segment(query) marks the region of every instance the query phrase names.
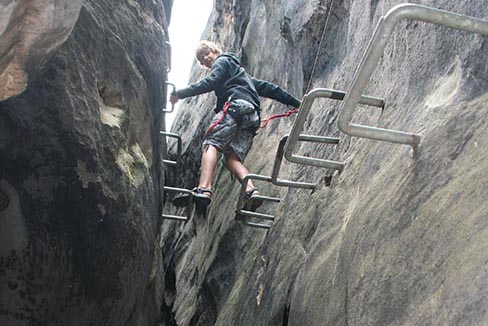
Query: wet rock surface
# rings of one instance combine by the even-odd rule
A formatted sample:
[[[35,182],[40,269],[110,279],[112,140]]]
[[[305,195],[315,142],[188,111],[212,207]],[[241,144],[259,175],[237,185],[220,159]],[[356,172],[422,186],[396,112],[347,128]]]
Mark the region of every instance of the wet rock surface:
[[[0,212],[0,325],[156,325],[160,319],[163,289],[161,255],[158,239],[161,209],[160,185],[162,181],[160,161],[159,129],[164,123],[161,114],[166,74],[164,43],[166,39],[166,14],[161,1],[84,1],[75,27],[68,38],[39,72],[31,77],[28,88],[21,94],[0,103],[0,190],[8,199],[8,204]],[[55,2],[67,10],[76,3]]]
[[[239,185],[220,164],[216,173],[213,202],[206,216],[195,214],[187,224],[165,220],[162,241],[166,278],[165,304],[167,311],[174,311],[170,325],[472,325],[488,324],[487,240],[488,194],[487,162],[488,72],[485,64],[488,51],[486,37],[414,21],[401,21],[393,34],[367,89],[367,94],[386,98],[387,105],[384,111],[370,107],[359,107],[352,122],[418,133],[423,138],[416,154],[407,146],[350,137],[338,132],[336,122],[340,104],[318,99],[305,125],[306,134],[337,136],[341,139],[338,146],[303,143],[298,152],[303,155],[346,161],[343,173],[285,163],[280,176],[302,181],[321,181],[316,192],[258,184],[263,194],[281,196],[280,205],[267,204],[262,211],[277,215],[271,231],[251,229],[234,220]],[[240,54],[248,71],[255,76],[279,84],[300,97],[310,86],[348,90],[379,17],[401,1],[375,1],[313,1],[217,2],[206,32],[209,38]],[[185,152],[179,171],[170,171],[167,184],[192,188],[196,184],[203,133],[211,118],[214,99],[211,95],[186,100],[173,125],[173,131],[183,135]],[[279,139],[290,130],[292,119],[283,118],[260,131],[246,162],[253,173],[269,175]],[[420,4],[487,19],[488,11],[483,4],[470,1],[426,1]],[[282,105],[264,99],[262,103],[263,117],[286,111]],[[313,69],[328,11],[332,8],[318,60]],[[195,66],[193,80],[201,78],[206,73]]]

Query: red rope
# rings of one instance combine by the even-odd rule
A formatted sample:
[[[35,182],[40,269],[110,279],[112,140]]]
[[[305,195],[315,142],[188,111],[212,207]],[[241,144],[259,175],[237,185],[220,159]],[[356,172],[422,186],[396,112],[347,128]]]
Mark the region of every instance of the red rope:
[[[278,118],[285,117],[289,116],[294,113],[296,113],[300,110],[298,108],[294,108],[290,110],[286,112],[287,113],[273,115],[263,120],[260,128],[265,128],[271,120]]]
[[[223,107],[223,113],[221,117],[213,124],[209,127],[206,133],[209,134],[218,124],[222,122],[222,121],[225,117],[230,106],[230,102],[226,102]]]

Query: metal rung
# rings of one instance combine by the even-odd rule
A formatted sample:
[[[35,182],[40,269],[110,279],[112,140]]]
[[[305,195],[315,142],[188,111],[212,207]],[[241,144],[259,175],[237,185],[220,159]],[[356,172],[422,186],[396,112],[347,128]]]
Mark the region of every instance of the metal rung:
[[[323,88],[315,88],[305,95],[299,110],[298,115],[295,121],[285,146],[284,156],[288,161],[300,164],[322,167],[342,171],[344,167],[344,162],[306,157],[293,154],[295,151],[299,141],[318,142],[323,143],[338,144],[338,138],[300,134],[304,128],[304,124],[310,112],[313,102],[318,98],[327,98],[335,100],[343,100],[347,93],[341,91]],[[358,103],[384,108],[385,102],[383,99],[374,97],[365,96],[361,96]]]
[[[245,216],[254,217],[263,219],[270,220],[274,221],[275,217],[272,215],[261,213],[249,211],[241,209],[238,213],[239,214]]]
[[[372,75],[382,56],[385,48],[392,33],[399,22],[404,19],[416,20],[448,27],[469,32],[477,33],[488,35],[488,20],[485,20],[441,10],[414,4],[405,3],[392,8],[385,16],[381,17],[370,41],[367,49],[353,80],[351,87],[342,105],[338,120],[338,126],[341,131],[352,136],[409,145],[416,148],[420,142],[420,136],[416,134],[394,130],[356,124],[351,123],[354,111],[360,101],[361,95],[366,88]]]
[[[337,145],[338,144],[340,139],[336,137],[316,136],[312,135],[300,134],[299,137],[298,141],[315,142],[322,143],[333,144]]]
[[[284,147],[289,136],[285,135],[280,140],[278,148],[273,167],[271,178],[271,182],[275,185],[279,186],[283,186],[297,188],[311,189],[313,190],[317,187],[318,183],[314,183],[298,182],[289,180],[279,179],[278,177],[282,162],[284,153]]]
[[[271,227],[271,225],[258,223],[246,221],[244,221],[243,224],[251,227],[267,229],[269,230]]]
[[[165,219],[173,220],[182,221],[186,222],[188,219],[189,218],[180,216],[172,215],[163,215],[164,219]]]
[[[246,192],[246,186],[249,180],[258,180],[262,181],[271,182],[271,177],[261,175],[253,174],[248,174],[242,179],[241,185],[237,207],[236,214],[244,216],[257,218],[269,220],[274,221],[275,216],[269,214],[265,214],[256,212],[252,212],[244,209]],[[280,198],[259,195],[259,196],[256,195],[255,197],[262,199],[266,201],[276,202],[280,202]],[[244,220],[243,223],[247,225],[246,223],[253,223],[248,221]],[[254,223],[255,225],[248,225],[258,227],[259,224]]]
[[[180,161],[182,153],[182,141],[181,136],[175,133],[166,132],[164,131],[160,131],[160,135],[171,138],[173,138],[177,139],[177,146],[176,161],[167,160],[163,160],[163,163],[171,165],[177,165],[178,161]]]
[[[174,84],[167,81],[165,82],[167,87],[168,86],[172,87],[172,92],[166,92],[166,94],[170,94],[174,92],[176,92],[176,86]],[[168,109],[162,109],[162,112],[168,113],[172,113],[174,110],[175,104],[173,103],[171,103],[171,107]],[[166,100],[167,102],[167,99]]]
[[[253,195],[253,198],[265,200],[266,201],[277,202],[279,203],[281,199],[276,197],[272,197],[259,195],[255,195],[254,197]]]
[[[165,186],[163,187],[164,191],[168,192],[185,193],[190,195],[189,203],[188,204],[185,210],[186,212],[186,216],[179,216],[167,214],[163,214],[162,217],[163,219],[167,219],[180,221],[184,221],[184,222],[188,221],[191,215],[193,207],[193,192],[187,189]]]

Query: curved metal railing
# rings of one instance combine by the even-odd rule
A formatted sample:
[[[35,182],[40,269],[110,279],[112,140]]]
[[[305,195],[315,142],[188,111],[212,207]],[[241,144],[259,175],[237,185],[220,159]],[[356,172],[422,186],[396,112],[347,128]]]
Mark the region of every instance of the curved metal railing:
[[[317,88],[312,90],[304,96],[302,103],[299,110],[298,115],[293,125],[287,143],[286,141],[284,156],[288,161],[300,164],[327,168],[342,171],[344,167],[344,162],[307,157],[294,154],[299,141],[317,142],[321,143],[338,144],[339,138],[319,136],[301,134],[304,128],[304,124],[309,114],[313,104],[317,98],[325,98],[342,101],[346,95],[346,93],[338,90],[323,88]],[[362,104],[378,107],[383,109],[385,105],[384,99],[375,97],[365,96],[360,96],[358,102]]]
[[[345,99],[342,105],[338,120],[338,126],[340,130],[349,135],[365,138],[409,145],[416,148],[420,142],[420,136],[413,133],[356,124],[351,123],[354,111],[357,105],[360,101],[361,95],[366,88],[373,72],[378,64],[390,37],[393,31],[399,22],[404,19],[417,20],[425,22],[449,27],[460,30],[488,35],[488,21],[455,13],[414,4],[407,3],[393,7],[385,16],[381,17],[372,37],[358,70],[353,80],[352,86]]]

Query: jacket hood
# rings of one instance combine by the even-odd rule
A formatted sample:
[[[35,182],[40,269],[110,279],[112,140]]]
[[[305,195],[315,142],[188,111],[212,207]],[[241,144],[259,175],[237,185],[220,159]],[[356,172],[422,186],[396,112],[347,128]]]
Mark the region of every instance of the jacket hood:
[[[240,61],[238,57],[235,53],[234,53],[227,52],[220,55],[219,58],[221,57],[225,57],[229,58],[235,63],[240,66]]]

